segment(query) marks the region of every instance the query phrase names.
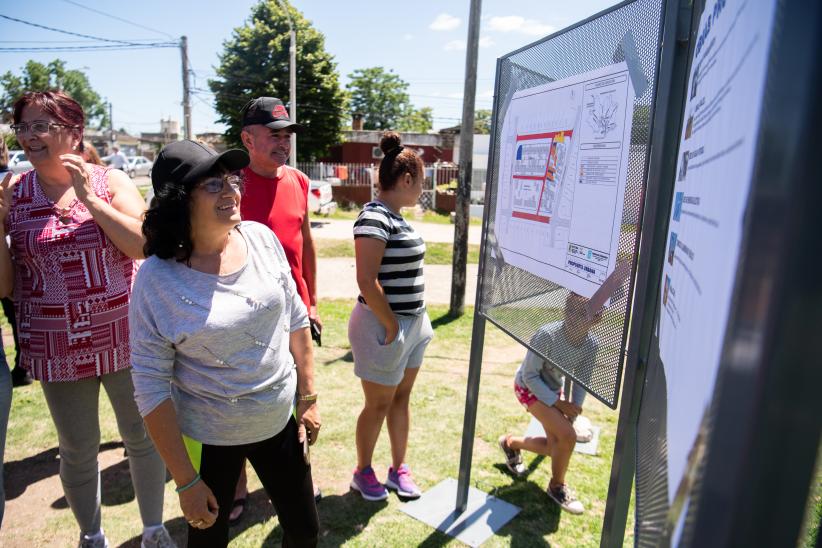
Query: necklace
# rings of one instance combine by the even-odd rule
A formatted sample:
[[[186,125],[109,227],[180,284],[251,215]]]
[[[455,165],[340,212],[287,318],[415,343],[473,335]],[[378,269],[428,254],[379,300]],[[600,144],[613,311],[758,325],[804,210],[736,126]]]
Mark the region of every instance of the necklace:
[[[54,207],[57,211],[58,215],[58,219],[61,223],[65,225],[69,224],[72,220],[71,213],[71,206],[63,207],[58,207],[55,205]]]

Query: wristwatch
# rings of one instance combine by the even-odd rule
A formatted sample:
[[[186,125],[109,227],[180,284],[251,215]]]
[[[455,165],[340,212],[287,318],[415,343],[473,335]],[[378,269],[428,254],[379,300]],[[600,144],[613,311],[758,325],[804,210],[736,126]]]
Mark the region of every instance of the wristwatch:
[[[318,397],[318,393],[311,393],[313,394],[299,395],[298,394],[297,400],[300,402],[316,402]]]

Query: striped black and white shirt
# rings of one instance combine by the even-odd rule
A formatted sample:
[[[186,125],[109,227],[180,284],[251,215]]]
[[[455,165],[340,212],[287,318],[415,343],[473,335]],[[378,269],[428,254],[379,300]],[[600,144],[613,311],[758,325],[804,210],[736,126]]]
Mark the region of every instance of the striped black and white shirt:
[[[409,315],[416,315],[425,311],[424,296],[424,282],[423,271],[425,248],[424,241],[402,216],[392,212],[383,202],[373,201],[366,204],[354,224],[354,239],[364,237],[375,238],[386,242],[386,248],[379,268],[378,280],[384,291],[389,304],[394,314]],[[367,304],[361,294],[357,299],[363,303]]]

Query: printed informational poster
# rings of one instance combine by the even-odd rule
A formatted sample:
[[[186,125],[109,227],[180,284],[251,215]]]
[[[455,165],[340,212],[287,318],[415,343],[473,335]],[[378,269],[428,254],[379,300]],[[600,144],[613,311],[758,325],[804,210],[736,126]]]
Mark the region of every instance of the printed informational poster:
[[[502,125],[500,163],[496,206],[495,233],[504,261],[590,298],[613,270],[616,264],[632,126],[634,93],[626,63],[622,62],[563,80],[520,91],[513,95]]]
[[[725,333],[742,235],[742,225],[750,188],[757,141],[775,0],[713,0],[708,1],[701,18],[688,87],[675,186],[661,287],[661,311],[659,329],[659,348],[667,383],[668,486],[671,500],[686,470],[688,456],[696,439],[700,422],[712,396]]]

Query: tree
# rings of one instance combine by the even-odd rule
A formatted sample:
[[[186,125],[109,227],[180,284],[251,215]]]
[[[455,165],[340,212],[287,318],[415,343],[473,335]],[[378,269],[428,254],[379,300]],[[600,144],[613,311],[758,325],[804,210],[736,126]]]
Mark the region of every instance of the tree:
[[[273,96],[289,102],[289,29],[287,16],[276,0],[262,0],[252,8],[250,16],[244,26],[235,28],[231,38],[224,43],[216,78],[209,81],[209,86],[215,97],[215,108],[220,116],[218,120],[228,126],[225,136],[229,146],[241,146],[241,109],[251,99],[261,96]],[[297,121],[307,127],[307,131],[299,137],[297,150],[300,161],[323,156],[329,147],[339,142],[345,113],[345,95],[339,84],[339,77],[333,57],[325,49],[324,38],[298,10],[288,4],[287,8],[296,32]]]
[[[363,69],[357,69],[348,76],[350,80],[346,87],[350,95],[350,112],[362,114],[364,119],[363,128],[369,130],[378,130],[397,129],[401,119],[405,117],[412,109],[409,96],[406,91],[409,84],[391,71],[387,71],[382,67],[372,67]]]
[[[350,114],[361,114],[364,119],[363,128],[369,130],[382,130],[393,129],[412,132],[428,132],[433,126],[433,112],[430,107],[414,108],[406,91],[409,84],[391,71],[387,71],[381,66],[362,69],[357,69],[348,76],[350,80],[346,87],[350,95]]]
[[[430,107],[423,107],[419,109],[409,108],[397,124],[397,131],[403,131],[421,133],[425,133],[431,130],[433,126],[433,109]]]
[[[480,109],[475,111],[474,132],[476,134],[490,134],[491,126],[491,121],[492,111],[489,109]]]
[[[0,76],[0,85],[4,89],[0,99],[0,115],[5,123],[10,123],[12,119],[13,107],[14,102],[24,93],[28,91],[42,91],[58,89],[64,91],[79,103],[83,108],[86,116],[87,126],[101,128],[105,127],[108,123],[108,119],[106,106],[98,93],[93,90],[87,77],[82,71],[75,69],[66,70],[64,61],[56,59],[45,65],[29,59],[19,76],[9,71]]]

